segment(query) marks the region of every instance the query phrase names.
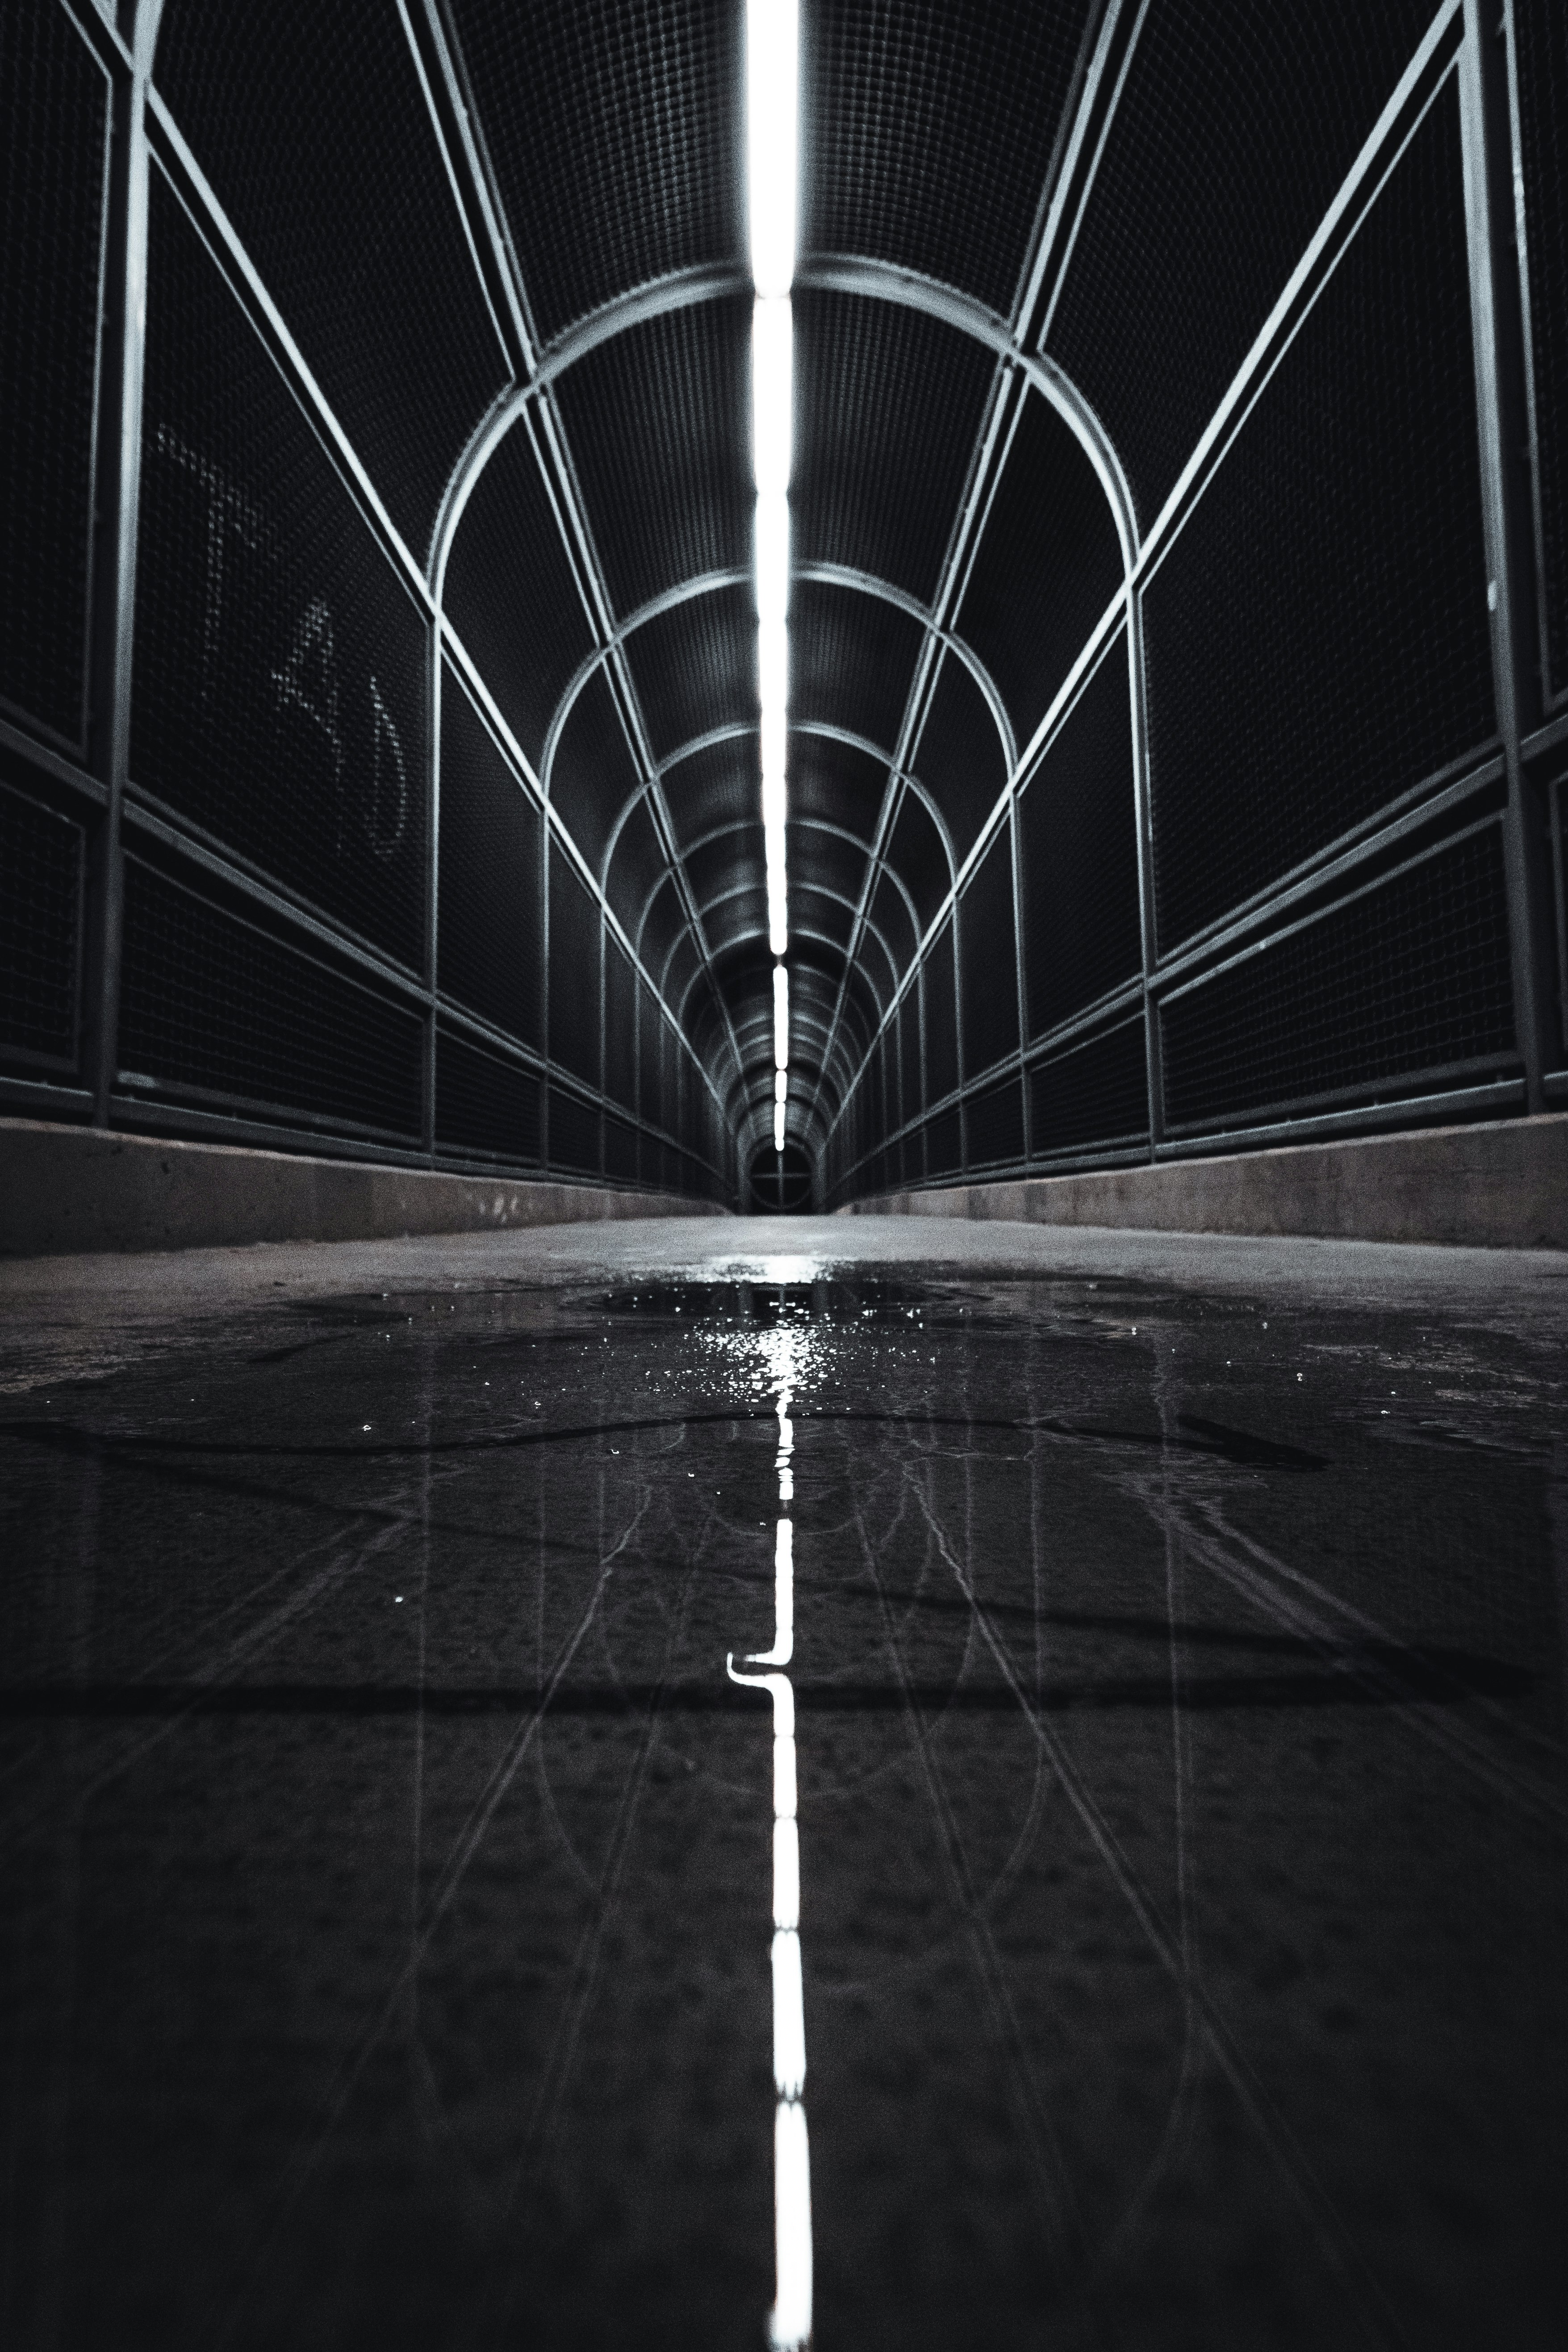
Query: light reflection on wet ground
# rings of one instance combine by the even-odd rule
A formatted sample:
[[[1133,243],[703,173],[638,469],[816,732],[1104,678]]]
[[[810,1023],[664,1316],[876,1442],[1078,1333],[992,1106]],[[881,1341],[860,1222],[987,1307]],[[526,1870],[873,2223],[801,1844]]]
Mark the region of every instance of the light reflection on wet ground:
[[[1564,1426],[1557,1356],[1426,1305],[1374,1313],[1116,1279],[821,1274],[798,1252],[738,1280],[400,1292],[301,1305],[266,1301],[105,1377],[6,1398],[0,1475],[11,1530],[0,1700],[8,2246],[0,2336],[21,2346],[763,2345],[774,2295],[776,1757],[765,1706],[725,1671],[781,1645],[780,1517],[792,1524],[792,1654],[816,2346],[1556,2346],[1564,2301]]]

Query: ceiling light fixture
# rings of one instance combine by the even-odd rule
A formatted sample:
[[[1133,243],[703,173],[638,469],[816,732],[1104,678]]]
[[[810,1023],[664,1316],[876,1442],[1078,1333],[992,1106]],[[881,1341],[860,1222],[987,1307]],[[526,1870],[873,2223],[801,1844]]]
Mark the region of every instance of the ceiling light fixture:
[[[769,943],[773,956],[783,957],[788,945],[785,857],[791,456],[793,400],[793,325],[790,297],[796,241],[798,0],[747,0],[747,155],[751,257],[754,292],[752,368],[755,601],[757,613],[761,768]]]

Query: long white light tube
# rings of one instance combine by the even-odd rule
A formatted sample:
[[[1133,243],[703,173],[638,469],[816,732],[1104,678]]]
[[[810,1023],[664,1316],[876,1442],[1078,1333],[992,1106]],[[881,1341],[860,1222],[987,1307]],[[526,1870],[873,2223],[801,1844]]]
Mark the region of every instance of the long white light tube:
[[[754,583],[757,614],[762,794],[770,950],[778,958],[788,950],[785,856],[790,523],[788,495],[791,469],[793,400],[793,323],[789,292],[795,268],[796,228],[798,38],[797,0],[747,0],[747,155],[752,269],[756,297],[752,330],[752,457],[755,492]]]

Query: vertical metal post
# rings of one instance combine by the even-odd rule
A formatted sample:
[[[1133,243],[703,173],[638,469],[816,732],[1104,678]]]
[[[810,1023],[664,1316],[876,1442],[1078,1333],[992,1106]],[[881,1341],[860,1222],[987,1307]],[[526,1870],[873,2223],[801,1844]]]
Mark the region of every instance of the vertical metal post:
[[[1126,630],[1135,809],[1142,992],[1151,1160],[1164,1137],[1164,1113],[1163,1057],[1157,1002],[1152,991],[1157,961],[1152,815],[1146,684],[1141,592],[1131,581],[1128,585]]]
[[[1530,654],[1536,641],[1528,448],[1528,421],[1512,184],[1512,145],[1508,85],[1511,0],[1500,22],[1496,0],[1466,0],[1465,30],[1458,63],[1465,202],[1493,677],[1508,793],[1503,832],[1515,1025],[1531,1113],[1545,1108],[1543,1075],[1552,1053],[1550,856],[1543,795],[1523,771],[1521,740],[1540,719],[1541,675]]]
[[[1030,1091],[1025,1065],[1028,1044],[1027,1007],[1023,931],[1024,886],[1021,818],[1017,790],[1010,790],[1008,814],[1015,933],[1015,967],[1019,1047],[1019,1083],[1021,1090],[1021,1128],[1024,1165],[1029,1167],[1032,1148]]]
[[[148,180],[145,99],[159,8],[143,2],[135,17],[132,72],[116,78],[110,113],[110,195],[100,393],[89,759],[91,771],[107,788],[108,803],[92,833],[88,881],[83,1064],[96,1126],[107,1127],[117,1066],[123,922],[122,800],[128,774],[147,280]]]
[[[422,1079],[422,1143],[426,1155],[434,1160],[437,1147],[437,1037],[439,839],[441,803],[441,730],[443,672],[439,614],[428,622],[426,898],[425,902],[425,973],[426,1000]]]
[[[542,1172],[548,1172],[551,1165],[551,1076],[553,1066],[550,1057],[550,879],[552,847],[548,804],[542,808],[540,829],[539,913],[541,1093],[540,1147]]]
[[[597,904],[598,958],[596,1018],[597,1038],[597,1087],[601,1097],[597,1113],[599,1171],[607,1176],[608,1115],[605,1104],[607,1090],[605,1017],[607,945],[607,929],[603,900]]]

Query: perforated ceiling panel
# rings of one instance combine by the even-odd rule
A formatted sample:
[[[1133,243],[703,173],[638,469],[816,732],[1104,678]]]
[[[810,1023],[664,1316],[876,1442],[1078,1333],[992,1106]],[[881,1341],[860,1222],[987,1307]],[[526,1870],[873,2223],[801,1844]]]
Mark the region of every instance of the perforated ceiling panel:
[[[805,156],[802,247],[805,252],[864,254],[963,289],[1003,313],[1010,308],[1064,108],[1071,92],[1080,37],[1090,12],[1081,0],[1047,7],[1037,0],[970,0],[962,11],[928,0],[808,0],[805,12]]]
[[[742,65],[741,12],[724,0],[538,0],[521,9],[510,0],[454,0],[452,14],[539,336],[546,340],[616,295],[676,270],[725,262],[743,266],[743,194],[739,155]]]

